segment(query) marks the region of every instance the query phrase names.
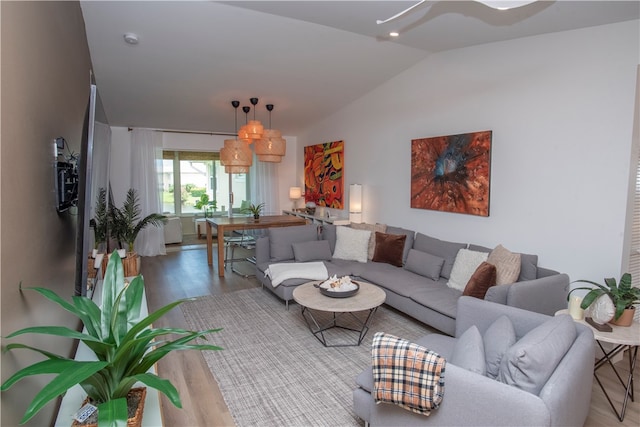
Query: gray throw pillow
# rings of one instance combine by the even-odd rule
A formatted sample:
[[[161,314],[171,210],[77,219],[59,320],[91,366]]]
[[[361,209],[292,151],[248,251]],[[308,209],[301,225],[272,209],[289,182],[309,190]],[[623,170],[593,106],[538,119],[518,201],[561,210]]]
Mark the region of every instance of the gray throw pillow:
[[[486,375],[485,351],[482,337],[477,327],[473,325],[462,334],[456,341],[449,362],[459,367],[482,375]]]
[[[515,331],[512,322],[508,317],[503,315],[494,321],[485,332],[483,338],[485,352],[486,370],[486,374],[488,378],[496,379],[498,375],[501,360],[508,349],[512,347],[516,341]]]
[[[538,395],[557,366],[575,340],[577,333],[573,319],[568,315],[557,315],[530,331],[510,348],[501,359],[498,380],[506,384],[511,385],[533,394]]]
[[[404,268],[409,271],[434,280],[438,280],[440,276],[443,265],[445,261],[444,259],[430,254],[413,249],[410,249]]]
[[[296,262],[319,261],[326,260],[330,260],[332,256],[329,243],[327,240],[319,240],[317,241],[310,241],[292,244],[294,254]]]
[[[292,244],[307,241],[317,241],[317,225],[311,224],[307,225],[286,227],[269,228],[268,233],[270,248],[271,261],[284,261],[294,259],[294,254]]]
[[[459,250],[467,247],[467,244],[444,241],[425,235],[421,233],[417,233],[414,243],[413,248],[442,258],[445,260],[440,275],[445,278],[449,279],[454,263],[457,254]]]

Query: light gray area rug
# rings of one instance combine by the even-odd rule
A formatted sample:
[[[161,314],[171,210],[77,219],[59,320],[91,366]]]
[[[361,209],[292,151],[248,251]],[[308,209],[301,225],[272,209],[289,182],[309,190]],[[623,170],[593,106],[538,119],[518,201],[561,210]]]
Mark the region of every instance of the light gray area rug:
[[[357,375],[371,363],[371,343],[374,332],[381,331],[412,340],[434,331],[425,326],[385,306],[380,307],[374,317],[371,329],[360,346],[326,348],[312,335],[302,317],[300,307],[294,303],[287,312],[283,302],[267,290],[257,288],[216,296],[202,297],[181,306],[189,327],[195,330],[223,327],[223,331],[210,335],[209,342],[224,347],[224,351],[204,351],[203,355],[219,385],[226,403],[238,426],[359,426],[363,424],[352,410],[352,393]],[[356,339],[352,332],[338,329],[327,338],[330,343]]]

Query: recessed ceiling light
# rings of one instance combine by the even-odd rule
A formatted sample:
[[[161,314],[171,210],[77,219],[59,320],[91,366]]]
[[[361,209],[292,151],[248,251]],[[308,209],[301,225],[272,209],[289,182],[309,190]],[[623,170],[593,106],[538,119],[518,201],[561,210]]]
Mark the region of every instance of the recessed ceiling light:
[[[133,33],[125,33],[124,36],[123,36],[126,43],[132,45],[137,45],[139,41],[138,37],[139,36]]]
[[[398,37],[399,35],[399,33],[397,32],[390,32],[389,35],[391,37]]]

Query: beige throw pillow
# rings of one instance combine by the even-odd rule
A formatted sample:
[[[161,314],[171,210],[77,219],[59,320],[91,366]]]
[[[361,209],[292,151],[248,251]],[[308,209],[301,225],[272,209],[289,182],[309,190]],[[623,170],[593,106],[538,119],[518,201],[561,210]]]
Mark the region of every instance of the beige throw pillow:
[[[375,232],[386,233],[387,224],[378,224],[356,223],[351,223],[350,227],[354,229],[363,230],[367,230],[371,232],[371,234],[368,246],[368,260],[372,260],[374,256],[375,252],[375,247],[376,243]]]
[[[521,255],[518,253],[512,253],[501,245],[497,245],[488,256],[487,262],[496,266],[496,285],[510,284],[516,282],[519,276],[521,267]]]

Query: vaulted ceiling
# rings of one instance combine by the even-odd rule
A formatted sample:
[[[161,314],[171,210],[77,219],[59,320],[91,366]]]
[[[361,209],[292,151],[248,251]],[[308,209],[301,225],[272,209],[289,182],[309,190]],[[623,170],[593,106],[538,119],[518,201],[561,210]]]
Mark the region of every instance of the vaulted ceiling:
[[[411,13],[390,23],[377,25],[376,20],[385,19],[417,3],[402,1],[173,1],[82,1],[81,5],[97,84],[111,125],[234,133],[234,113],[230,102],[235,99],[248,106],[250,97],[259,98],[255,117],[268,125],[267,102],[275,105],[272,115],[273,127],[292,135],[353,101],[433,53],[481,44],[640,18],[640,1],[540,1],[515,9],[499,11],[472,1],[431,1],[419,6]],[[126,44],[123,36],[127,33],[137,34],[138,45]],[[238,124],[244,124],[244,113],[238,109]],[[400,37],[390,38],[389,31],[399,31]]]

